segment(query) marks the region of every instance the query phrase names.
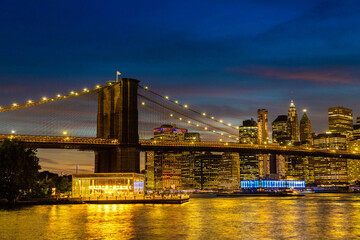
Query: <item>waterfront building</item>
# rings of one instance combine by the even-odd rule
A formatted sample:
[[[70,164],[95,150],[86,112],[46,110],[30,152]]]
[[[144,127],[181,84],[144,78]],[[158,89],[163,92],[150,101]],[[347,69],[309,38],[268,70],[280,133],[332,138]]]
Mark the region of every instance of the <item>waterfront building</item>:
[[[95,200],[100,199],[114,199],[126,197],[140,196],[144,194],[144,180],[145,178],[143,174],[131,173],[91,173],[87,174],[72,174],[72,198],[83,198]]]
[[[342,182],[348,182],[348,159],[325,157],[314,157],[314,182],[317,184],[333,183]],[[314,139],[314,147],[322,149],[346,150],[347,148],[346,136],[340,133],[336,133],[326,132],[328,133],[318,134]]]
[[[305,142],[312,143],[312,134],[311,123],[306,113],[306,109],[303,110],[303,115],[300,121],[300,140],[301,142]]]
[[[295,156],[289,155],[291,156],[285,156],[285,170],[286,174],[285,174],[287,179],[298,180],[304,180],[308,183],[314,183],[314,157],[310,156]]]
[[[294,102],[291,100],[290,106],[288,111],[287,124],[287,131],[288,137],[290,137],[292,143],[300,141],[299,140],[299,128],[298,117]]]
[[[347,159],[336,158],[322,157],[314,157],[314,181],[316,184],[337,183],[341,182],[342,183],[347,183],[348,181],[348,174]]]
[[[182,185],[182,175],[183,153],[164,153],[160,151],[148,151],[145,155],[145,164],[146,186],[146,191],[156,191],[181,189]],[[163,141],[184,141],[186,136],[188,133],[188,129],[177,128],[175,124],[164,124],[158,128],[154,128],[154,140]],[[201,139],[199,138],[201,137],[190,134],[191,138]]]
[[[240,179],[243,180],[252,180],[259,179],[260,175],[260,166],[259,155],[257,154],[241,154],[239,155],[240,159]]]
[[[213,154],[209,152],[207,153],[199,154],[195,156],[194,161],[194,189],[207,190],[213,190],[218,188],[219,165],[222,159],[222,155],[218,154]]]
[[[276,189],[289,188],[293,188],[304,189],[305,187],[305,181],[303,180],[275,180],[271,179],[273,180],[253,180],[241,181],[241,188],[246,189],[255,189],[259,188],[268,189]]]
[[[329,130],[330,132],[346,134],[354,129],[353,128],[353,118],[352,109],[347,108],[343,107],[329,107],[328,110],[329,126]]]
[[[240,180],[247,180],[258,179],[260,176],[260,169],[259,154],[247,154],[239,153],[240,163]],[[239,127],[239,142],[243,144],[256,144],[260,141],[258,135],[261,131],[257,130],[261,127],[260,120],[258,123],[252,119],[243,121],[243,125]],[[258,115],[261,111],[261,115],[265,115],[263,110],[258,110]],[[263,116],[260,118],[265,119],[265,117]],[[267,120],[267,115],[266,118]]]
[[[243,121],[243,125],[239,127],[239,143],[248,144],[257,144],[258,142],[258,126],[257,122],[252,119],[248,120]]]
[[[258,115],[258,144],[267,144],[269,139],[268,136],[268,111],[265,109],[258,109],[257,113]]]
[[[279,115],[272,123],[272,139],[273,143],[278,143],[281,145],[286,145],[289,141],[290,143],[290,137],[289,137],[287,129],[288,129],[287,120],[288,119],[287,115]]]
[[[235,189],[239,188],[240,184],[240,161],[239,154],[237,153],[223,153],[219,165],[218,185],[218,189]]]

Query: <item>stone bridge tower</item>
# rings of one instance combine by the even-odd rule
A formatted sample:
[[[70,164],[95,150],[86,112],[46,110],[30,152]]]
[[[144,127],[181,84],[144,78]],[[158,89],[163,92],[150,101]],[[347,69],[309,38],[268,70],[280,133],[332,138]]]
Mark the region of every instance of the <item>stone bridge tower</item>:
[[[107,86],[98,91],[98,105],[97,128],[97,138],[116,139],[119,141],[119,145],[113,149],[99,150],[95,152],[95,173],[102,173],[133,172],[139,173],[140,169],[138,126],[137,92],[139,81],[134,79],[126,78],[120,78],[115,82],[108,82]]]

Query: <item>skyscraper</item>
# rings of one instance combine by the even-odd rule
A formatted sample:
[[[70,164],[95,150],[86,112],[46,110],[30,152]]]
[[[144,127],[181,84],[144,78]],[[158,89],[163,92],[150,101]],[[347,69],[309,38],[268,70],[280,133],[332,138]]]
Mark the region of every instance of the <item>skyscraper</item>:
[[[265,109],[258,109],[257,113],[258,115],[258,143],[261,144],[267,144],[268,142],[268,111]]]
[[[298,142],[299,140],[299,128],[297,112],[294,103],[292,99],[290,105],[288,112],[287,125],[287,129],[288,135],[291,139],[291,142]]]
[[[247,120],[243,121],[243,125],[239,127],[239,141],[240,143],[251,144],[256,144],[258,140],[258,124],[252,118],[251,120]]]
[[[286,144],[289,140],[289,139],[287,131],[287,115],[279,115],[272,123],[272,139],[274,143],[280,143],[281,145]]]
[[[306,109],[303,110],[303,115],[300,121],[300,142],[307,141],[310,143],[312,142],[312,136],[311,123],[306,113]]]
[[[328,110],[329,124],[329,128],[330,132],[344,133],[349,132],[353,130],[353,118],[352,109],[347,108],[343,107],[329,107]]]

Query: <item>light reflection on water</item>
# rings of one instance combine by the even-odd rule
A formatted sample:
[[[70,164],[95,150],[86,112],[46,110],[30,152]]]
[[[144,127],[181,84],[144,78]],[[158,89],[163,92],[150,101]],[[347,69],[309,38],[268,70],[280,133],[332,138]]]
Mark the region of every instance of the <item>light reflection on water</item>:
[[[333,195],[317,195],[313,194],[302,198],[293,198],[265,197],[191,199],[191,202],[181,205],[70,205],[30,206],[12,209],[0,209],[0,239],[356,239],[360,238],[360,195],[353,194]]]

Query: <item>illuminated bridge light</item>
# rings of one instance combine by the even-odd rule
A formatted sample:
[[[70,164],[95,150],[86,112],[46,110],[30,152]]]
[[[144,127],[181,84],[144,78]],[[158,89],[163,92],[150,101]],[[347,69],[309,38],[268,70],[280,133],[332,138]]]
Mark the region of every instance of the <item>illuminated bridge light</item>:
[[[45,101],[48,99],[45,97],[43,97],[42,100]]]
[[[145,102],[142,102],[141,105],[145,105]]]
[[[236,128],[237,129],[239,129],[238,125]]]
[[[229,126],[231,126],[231,123],[226,124]]]
[[[97,90],[99,87],[100,89],[100,85],[96,85]]]
[[[189,124],[191,124],[191,121],[188,121]]]
[[[85,87],[83,91],[86,92],[89,90],[86,88]]]
[[[188,108],[188,105],[184,105],[184,108]]]
[[[15,106],[13,107],[17,106],[17,103],[13,103],[12,106]]]
[[[214,120],[215,119],[213,116],[210,118]]]
[[[170,117],[173,117],[173,114],[170,114]]]
[[[196,124],[196,127],[199,127],[199,124]],[[0,108],[1,108],[1,107],[0,106]]]
[[[148,90],[148,87],[146,86],[145,85],[144,89]]]
[[[57,94],[58,99],[60,96],[61,98],[61,94]]]
[[[203,116],[206,116],[206,113],[202,113]]]
[[[178,104],[178,101],[177,100],[173,101],[177,104]]]
[[[179,120],[181,121],[182,119],[180,116]]]
[[[213,130],[214,133],[217,131]]]
[[[29,105],[31,102],[32,104],[32,100],[28,100]]]
[[[72,91],[71,90],[70,94],[74,94],[76,92]]]
[[[224,141],[222,140],[224,139],[219,139],[220,142]]]
[[[204,130],[208,130],[207,126],[206,128],[205,126]]]
[[[165,99],[169,100],[169,97],[167,96],[165,96]]]
[[[223,123],[223,120],[219,120],[220,123]]]

